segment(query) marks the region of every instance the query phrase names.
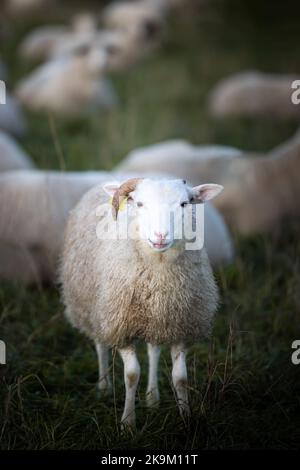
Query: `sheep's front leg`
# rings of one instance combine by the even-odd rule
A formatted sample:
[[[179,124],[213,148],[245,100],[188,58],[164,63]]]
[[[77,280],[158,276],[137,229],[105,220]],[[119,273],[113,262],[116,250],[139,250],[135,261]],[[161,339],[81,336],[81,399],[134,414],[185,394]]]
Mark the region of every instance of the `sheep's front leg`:
[[[97,342],[96,343],[96,349],[98,358],[99,376],[98,387],[101,392],[110,392],[112,387],[111,382],[109,375],[109,349],[101,343]]]
[[[190,410],[188,402],[187,377],[186,358],[186,348],[181,344],[177,345],[173,345],[171,348],[172,365],[172,379],[174,387],[176,392],[180,413],[182,417],[189,417],[190,413]]]
[[[158,377],[158,366],[160,355],[160,347],[149,343],[147,345],[149,367],[148,384],[147,388],[146,397],[147,406],[152,407],[158,405],[159,400]]]
[[[137,357],[135,348],[132,346],[128,346],[130,347],[119,349],[119,352],[122,358],[124,365],[124,376],[126,395],[125,400],[125,404],[123,413],[121,421],[122,425],[133,427],[135,426],[135,400],[136,392],[140,376],[140,366]]]

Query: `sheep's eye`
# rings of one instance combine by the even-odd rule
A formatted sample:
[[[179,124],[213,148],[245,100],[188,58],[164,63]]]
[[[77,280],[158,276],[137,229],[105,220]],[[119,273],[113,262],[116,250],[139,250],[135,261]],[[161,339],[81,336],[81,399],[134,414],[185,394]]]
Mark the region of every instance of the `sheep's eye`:
[[[143,207],[143,203],[141,202],[137,202],[137,207]]]
[[[186,202],[183,202],[180,204],[182,208],[186,206],[188,204],[187,200]]]

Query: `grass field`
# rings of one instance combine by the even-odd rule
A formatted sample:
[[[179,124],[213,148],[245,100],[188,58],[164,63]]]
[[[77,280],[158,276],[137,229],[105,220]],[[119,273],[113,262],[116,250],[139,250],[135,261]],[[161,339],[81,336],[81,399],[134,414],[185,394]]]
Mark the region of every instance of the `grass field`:
[[[234,265],[216,273],[222,293],[222,303],[218,313],[212,338],[191,348],[188,358],[192,420],[188,431],[178,415],[170,382],[170,360],[168,351],[164,349],[161,364],[161,404],[158,412],[145,409],[146,365],[145,346],[139,346],[142,371],[137,410],[137,433],[121,435],[117,425],[123,406],[122,366],[118,355],[113,362],[114,396],[104,399],[96,396],[97,364],[92,344],[69,326],[64,317],[57,288],[25,288],[20,285],[0,284],[0,338],[6,342],[8,351],[7,366],[0,366],[0,445],[2,449],[67,449],[134,448],[177,449],[298,448],[300,440],[300,367],[291,364],[291,343],[300,336],[300,260],[299,222],[287,221],[271,236],[259,236],[248,239],[236,237],[237,257]],[[254,120],[236,119],[215,122],[209,115],[206,106],[207,94],[219,78],[245,68],[259,68],[267,71],[300,72],[300,62],[296,47],[300,33],[299,8],[295,2],[211,0],[196,14],[185,14],[172,18],[162,44],[149,58],[135,69],[112,78],[120,96],[120,107],[106,114],[99,114],[87,120],[68,123],[43,115],[28,115],[29,131],[22,143],[39,167],[73,170],[110,169],[133,148],[170,138],[185,138],[195,143],[221,143],[252,150],[267,150],[289,137],[296,128],[295,123],[273,122],[272,117]],[[16,46],[21,37],[36,23],[32,19],[15,25],[15,35],[0,45],[0,51],[11,70],[9,85],[13,87],[16,81],[31,68],[16,57]],[[65,17],[70,9],[70,2],[65,2],[60,11],[48,12],[52,22]]]

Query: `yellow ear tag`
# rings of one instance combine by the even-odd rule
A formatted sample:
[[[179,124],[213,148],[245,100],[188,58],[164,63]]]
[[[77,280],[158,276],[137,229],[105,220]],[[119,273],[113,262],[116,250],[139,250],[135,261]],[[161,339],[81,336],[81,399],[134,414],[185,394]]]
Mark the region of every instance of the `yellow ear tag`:
[[[126,207],[127,199],[129,198],[125,197],[122,201],[119,207],[119,212],[124,211]],[[111,196],[110,201],[110,205],[112,205],[113,198]]]

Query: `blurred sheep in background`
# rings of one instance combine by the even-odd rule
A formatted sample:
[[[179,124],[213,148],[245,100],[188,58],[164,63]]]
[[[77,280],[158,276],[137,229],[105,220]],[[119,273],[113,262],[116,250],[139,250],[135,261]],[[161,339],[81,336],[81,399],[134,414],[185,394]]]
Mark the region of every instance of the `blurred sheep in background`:
[[[299,78],[295,75],[288,75],[270,74],[254,71],[247,71],[229,77],[221,81],[212,91],[209,98],[209,105],[210,111],[213,115],[218,117],[227,116],[258,116],[262,115],[282,119],[300,119],[300,107],[293,104],[291,98],[293,90],[292,83]]]
[[[34,167],[34,165],[30,158],[17,143],[14,139],[5,133],[0,130],[0,172],[12,170],[29,169]]]
[[[56,0],[4,0],[4,6],[7,12],[12,15],[17,17],[26,14],[31,14],[36,12],[40,12],[44,11],[44,8],[54,4]]]
[[[135,65],[144,57],[145,52],[135,37],[118,30],[102,30],[94,34],[93,37],[72,37],[69,41],[59,42],[53,50],[53,58],[58,58],[75,53],[79,50],[86,48],[91,48],[96,49],[103,54],[103,58],[105,69],[107,73],[126,70]]]
[[[202,146],[194,147],[184,142],[166,143],[132,152],[116,169],[120,171],[138,171],[151,172],[155,171],[172,173],[178,177],[190,179],[191,183],[209,181],[215,181],[219,184],[223,185],[225,189],[216,201],[215,205],[230,226],[243,235],[251,235],[257,233],[272,232],[286,216],[300,216],[300,131],[295,136],[282,145],[261,156],[233,149],[214,146]]]
[[[18,49],[20,57],[24,60],[37,61],[41,61],[46,60],[54,56],[58,53],[61,46],[66,46],[75,41],[75,43],[81,40],[87,40],[93,38],[96,32],[97,25],[95,17],[88,13],[82,13],[76,15],[72,18],[70,26],[63,25],[46,25],[36,28],[27,35],[22,41]]]
[[[112,2],[103,10],[102,19],[106,28],[120,30],[131,36],[136,38],[140,45],[140,47],[149,48],[155,45],[163,30],[165,22],[165,8],[161,6],[159,2],[154,1],[144,0],[145,1],[132,2],[128,1],[120,2]]]
[[[175,175],[180,177],[184,174],[187,179],[193,183],[195,179],[200,178],[198,169],[199,161],[204,165],[206,161],[208,166],[211,166],[211,161],[214,161],[216,157],[225,158],[233,158],[242,155],[242,151],[232,147],[217,145],[204,145],[196,146],[191,144],[186,140],[171,140],[136,149],[130,152],[120,164],[115,168],[119,171],[149,172],[156,171],[164,173],[170,172]],[[213,176],[210,180],[214,180]]]
[[[33,111],[47,111],[72,117],[83,115],[101,108],[109,109],[117,104],[118,100],[113,88],[109,81],[105,78],[106,64],[106,56],[104,51],[96,47],[85,46],[80,47],[71,54],[50,61],[34,70],[29,76],[25,78],[17,85],[16,94],[22,103],[29,109]]]

